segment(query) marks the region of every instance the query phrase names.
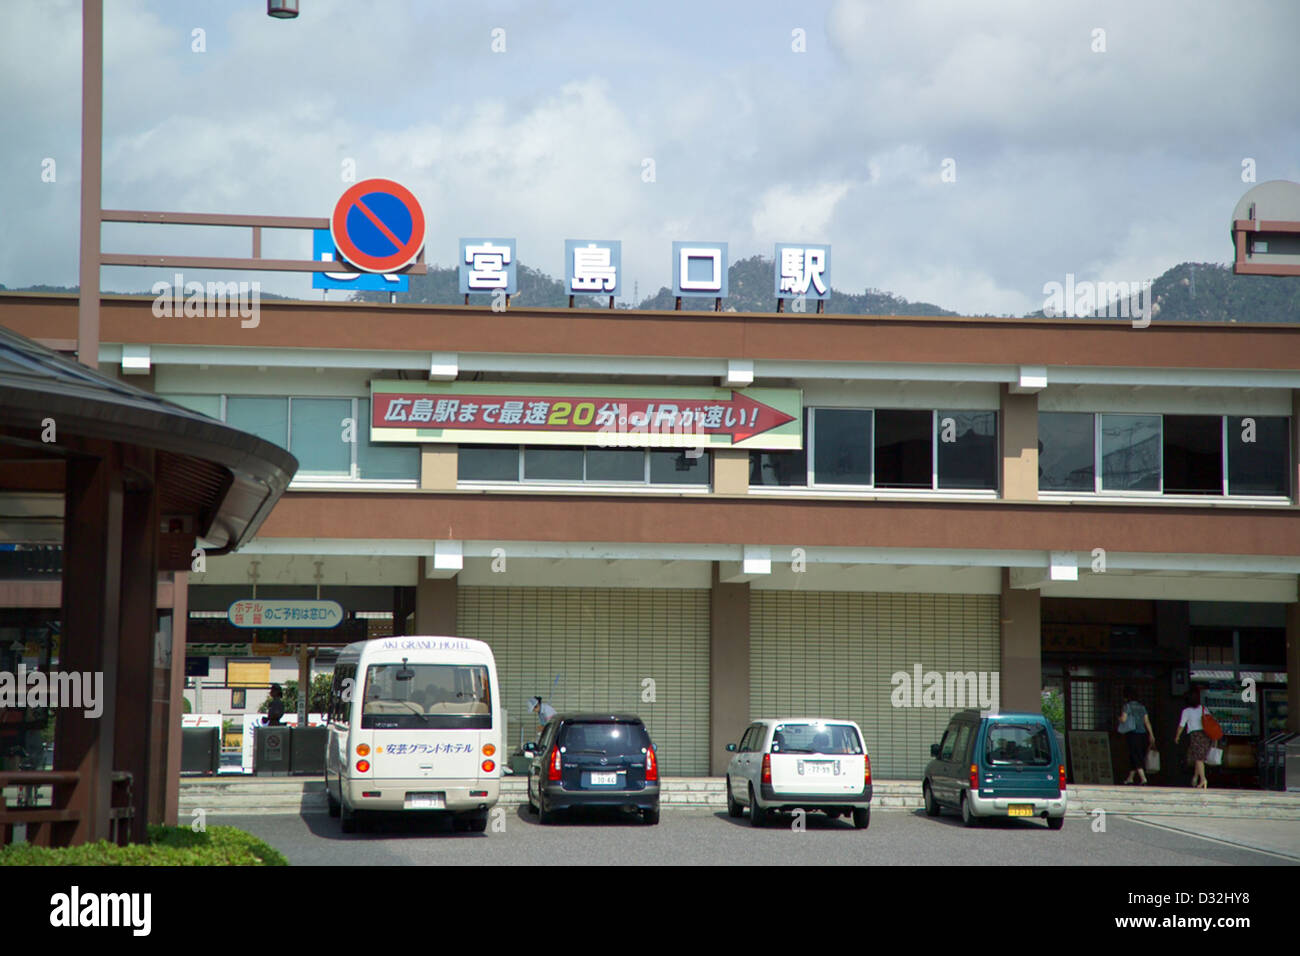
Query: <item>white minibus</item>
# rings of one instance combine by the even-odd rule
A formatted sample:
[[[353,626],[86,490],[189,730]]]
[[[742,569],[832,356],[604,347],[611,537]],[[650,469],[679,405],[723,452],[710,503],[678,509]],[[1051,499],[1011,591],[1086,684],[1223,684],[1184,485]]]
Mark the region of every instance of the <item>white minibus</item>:
[[[466,638],[435,636],[394,636],[350,644],[340,652],[334,671],[330,705],[325,781],[330,816],[340,816],[343,832],[353,832],[368,811],[433,811],[452,815],[457,829],[484,832],[489,810],[498,801],[504,725],[494,657],[488,644]]]

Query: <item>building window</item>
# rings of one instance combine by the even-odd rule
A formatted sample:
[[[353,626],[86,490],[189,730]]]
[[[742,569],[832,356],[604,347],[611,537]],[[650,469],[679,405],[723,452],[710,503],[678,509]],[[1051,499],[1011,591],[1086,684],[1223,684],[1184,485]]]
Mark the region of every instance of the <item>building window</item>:
[[[371,442],[370,437],[371,429],[370,400],[366,398],[356,399],[357,409],[355,435],[356,444],[357,474],[360,479],[381,480],[405,479],[418,481],[420,474],[420,446]]]
[[[620,481],[641,482],[645,481],[646,455],[643,449],[587,449],[585,455],[586,481]]]
[[[1100,419],[1100,448],[1102,468],[1102,491],[1136,491],[1159,492],[1161,488],[1161,415],[1101,414]]]
[[[821,485],[858,485],[869,486],[872,482],[872,412],[868,410],[831,408],[818,408],[813,410],[813,483]]]
[[[552,482],[600,484],[701,485],[710,482],[711,454],[708,450],[694,456],[689,449],[591,448],[556,446],[517,446],[461,445],[458,450],[458,477],[459,481]]]
[[[221,420],[221,395],[160,395],[160,397],[175,404],[217,420]]]
[[[1163,444],[1163,491],[1169,494],[1207,494],[1220,495],[1224,493],[1223,458],[1223,432],[1224,420],[1222,416],[1199,416],[1165,415],[1162,422]]]
[[[524,448],[524,480],[540,480],[582,482],[584,475],[584,452],[583,448],[538,446]]]
[[[884,409],[875,411],[874,460],[875,464],[875,485],[879,488],[929,489],[933,487],[934,414],[930,411]]]
[[[1038,415],[1039,490],[1095,492],[1095,421],[1092,413],[1063,413],[1043,412]]]
[[[938,440],[937,444],[937,482],[940,489],[997,489],[998,474],[996,413],[991,411],[941,411],[937,413]]]
[[[517,446],[473,445],[459,445],[458,450],[458,479],[462,481],[519,481],[519,450]]]
[[[352,445],[346,440],[356,429],[344,430],[353,413],[353,400],[349,398],[290,398],[289,403],[290,440],[289,449],[299,461],[299,476],[326,475],[350,476],[352,467]]]
[[[289,403],[287,398],[228,396],[226,406],[226,423],[233,427],[261,438],[288,450],[289,444],[288,426],[289,422],[288,408]]]
[[[1288,471],[1290,459],[1290,419],[1282,417],[1242,417],[1228,416],[1225,437],[1228,466],[1228,493],[1235,495],[1263,495],[1286,496],[1290,494],[1290,480]]]
[[[693,457],[689,449],[649,450],[650,484],[707,484],[710,478],[709,471],[711,456],[707,451],[697,456]]]
[[[806,486],[808,482],[808,457],[810,409],[804,409],[802,448],[798,450],[780,451],[754,451],[750,453],[750,486]]]

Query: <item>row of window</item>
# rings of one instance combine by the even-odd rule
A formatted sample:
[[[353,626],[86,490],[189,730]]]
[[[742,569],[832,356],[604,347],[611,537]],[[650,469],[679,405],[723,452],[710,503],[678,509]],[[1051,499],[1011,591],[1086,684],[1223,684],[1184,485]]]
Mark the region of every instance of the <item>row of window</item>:
[[[629,485],[707,485],[710,481],[711,453],[680,449],[603,448],[531,446],[460,445],[458,449],[458,479],[462,481],[597,483],[617,483]]]
[[[257,397],[209,395],[169,395],[164,397],[182,406],[224,421],[231,426],[258,436],[291,452],[299,460],[299,477],[327,477],[378,480],[400,479],[417,480],[420,472],[419,446],[376,443],[369,441],[370,400],[366,398]]]
[[[805,411],[803,451],[757,452],[750,453],[750,485],[812,486],[849,488],[997,490],[998,484],[997,412],[989,411],[811,408]]]
[[[1290,494],[1289,465],[1289,418],[1279,417],[1085,413],[1045,413],[1039,413],[1039,487],[1045,491],[1104,492],[1140,492],[1174,494],[1284,496]]]

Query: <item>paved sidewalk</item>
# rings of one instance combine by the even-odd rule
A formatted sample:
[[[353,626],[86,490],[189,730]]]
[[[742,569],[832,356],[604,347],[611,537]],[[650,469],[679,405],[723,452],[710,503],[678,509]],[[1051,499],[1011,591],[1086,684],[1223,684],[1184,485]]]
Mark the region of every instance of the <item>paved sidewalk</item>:
[[[1264,851],[1300,861],[1300,824],[1293,820],[1236,819],[1221,817],[1205,817],[1132,815],[1132,820],[1166,829],[1217,840],[1236,846]]]

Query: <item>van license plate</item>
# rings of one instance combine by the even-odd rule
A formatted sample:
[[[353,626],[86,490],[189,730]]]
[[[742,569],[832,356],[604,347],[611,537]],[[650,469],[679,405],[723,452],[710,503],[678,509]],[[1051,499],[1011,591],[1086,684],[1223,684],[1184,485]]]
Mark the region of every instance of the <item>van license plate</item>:
[[[1033,816],[1033,805],[1019,805],[1013,804],[1008,806],[1008,815],[1013,817],[1022,816]]]
[[[445,809],[445,795],[441,793],[407,793],[404,805],[405,809]]]
[[[833,775],[836,771],[835,764],[829,761],[806,761],[804,764],[806,775]]]
[[[591,777],[591,781],[592,785],[617,785],[619,775],[615,772],[599,773],[592,772]]]

